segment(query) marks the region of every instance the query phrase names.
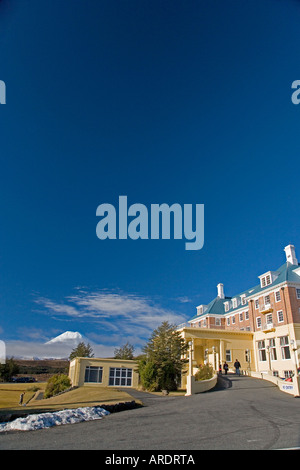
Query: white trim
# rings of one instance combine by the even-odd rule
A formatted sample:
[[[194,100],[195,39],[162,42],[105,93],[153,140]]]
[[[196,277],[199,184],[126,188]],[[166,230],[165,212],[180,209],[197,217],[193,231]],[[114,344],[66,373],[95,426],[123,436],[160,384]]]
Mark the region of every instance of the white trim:
[[[278,311],[277,312],[277,319],[278,323],[282,323],[284,322],[284,318],[283,311],[282,309]],[[280,311],[282,314],[282,320],[279,319],[279,315]]]
[[[278,290],[274,291],[274,296],[276,304],[277,303],[281,301],[281,294],[280,289],[276,289]],[[279,294],[279,298],[280,296],[279,300],[277,300],[276,295],[278,292]]]

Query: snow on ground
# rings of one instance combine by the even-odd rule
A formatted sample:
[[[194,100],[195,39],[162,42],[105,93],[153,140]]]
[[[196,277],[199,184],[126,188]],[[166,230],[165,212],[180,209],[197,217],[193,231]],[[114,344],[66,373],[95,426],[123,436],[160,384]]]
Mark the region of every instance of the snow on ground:
[[[49,412],[29,415],[25,417],[18,418],[13,421],[5,423],[0,423],[0,432],[9,431],[18,431],[16,430],[25,431],[46,428],[59,425],[79,423],[84,421],[99,420],[104,416],[110,414],[109,412],[100,407],[82,407],[82,408],[63,410],[55,412]]]

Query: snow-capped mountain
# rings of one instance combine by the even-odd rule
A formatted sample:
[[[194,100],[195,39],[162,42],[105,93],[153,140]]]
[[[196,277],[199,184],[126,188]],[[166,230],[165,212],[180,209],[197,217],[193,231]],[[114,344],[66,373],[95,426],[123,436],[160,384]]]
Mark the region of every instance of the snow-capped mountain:
[[[45,344],[50,345],[52,345],[56,343],[62,343],[71,346],[77,346],[78,344],[79,343],[83,341],[83,337],[79,332],[67,331],[52,339],[45,343]]]

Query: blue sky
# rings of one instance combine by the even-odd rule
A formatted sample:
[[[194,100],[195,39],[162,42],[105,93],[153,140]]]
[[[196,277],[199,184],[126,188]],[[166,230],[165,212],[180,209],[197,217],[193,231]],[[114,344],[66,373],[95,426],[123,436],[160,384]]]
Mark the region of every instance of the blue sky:
[[[139,350],[154,328],[163,320],[179,323],[192,317],[198,304],[207,303],[216,296],[216,285],[223,281],[226,295],[234,295],[258,283],[257,276],[270,269],[275,269],[285,261],[284,247],[291,242],[300,256],[300,221],[299,217],[300,187],[300,107],[291,103],[291,83],[300,78],[300,2],[294,0],[204,1],[73,0],[1,0],[0,5],[0,79],[6,82],[7,104],[0,106],[0,333],[11,354],[41,355],[42,344],[67,330],[78,331],[94,344],[96,355],[110,356],[114,349],[129,340]],[[205,242],[202,250],[185,251],[184,240],[99,240],[96,236],[96,208],[104,202],[117,206],[119,195],[127,195],[129,204],[205,204]]]

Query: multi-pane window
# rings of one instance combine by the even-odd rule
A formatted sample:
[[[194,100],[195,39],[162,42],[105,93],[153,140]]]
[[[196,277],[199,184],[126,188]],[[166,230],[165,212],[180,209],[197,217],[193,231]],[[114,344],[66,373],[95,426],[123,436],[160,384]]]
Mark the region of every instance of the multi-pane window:
[[[242,311],[239,315],[239,321],[242,322],[243,320],[243,313]]]
[[[272,276],[268,275],[262,278],[261,279],[261,287],[264,287],[271,284],[271,277]]]
[[[277,314],[278,322],[282,322],[284,321],[283,312],[282,310],[278,311]]]
[[[268,314],[266,316],[266,324],[268,325],[272,325],[272,313]]]
[[[291,358],[289,344],[289,337],[287,336],[282,336],[284,337],[280,337],[281,355],[282,359],[284,360],[289,359]]]
[[[237,307],[237,300],[235,297],[232,301],[232,307],[235,308]]]
[[[276,302],[279,302],[281,300],[281,296],[280,291],[276,291],[275,294],[275,298]]]
[[[285,378],[288,378],[293,377],[293,371],[289,370],[285,370],[284,373]]]
[[[219,318],[215,318],[215,325],[217,326],[221,326],[221,319]]]
[[[261,317],[257,317],[256,321],[257,325],[257,328],[260,328],[261,326]]]
[[[110,368],[109,379],[109,385],[112,386],[132,386],[132,369],[128,368]]]
[[[246,298],[247,297],[243,296],[241,298],[241,304],[244,305],[247,303]]]
[[[248,320],[249,318],[249,311],[246,311],[245,314],[245,320]]]
[[[246,350],[245,353],[245,361],[249,363],[251,362],[251,355],[250,350]]]
[[[231,318],[232,325],[233,324],[235,324],[235,316],[234,314]]]
[[[230,362],[232,361],[231,350],[226,350],[226,362]]]
[[[85,377],[84,381],[90,383],[102,383],[102,381],[103,367],[90,366],[86,366],[85,373]]]
[[[266,361],[266,356],[265,341],[263,340],[259,341],[258,342],[258,347],[259,357],[259,361]]]
[[[277,360],[277,355],[275,342],[275,338],[271,338],[269,341],[270,351],[270,358],[272,361]]]
[[[259,307],[259,301],[257,298],[255,301],[255,309],[258,309]]]
[[[296,288],[296,293],[297,299],[300,299],[300,288]]]
[[[270,297],[271,296],[267,295],[264,297],[264,301],[265,305],[269,305],[270,303]]]

